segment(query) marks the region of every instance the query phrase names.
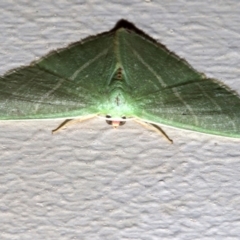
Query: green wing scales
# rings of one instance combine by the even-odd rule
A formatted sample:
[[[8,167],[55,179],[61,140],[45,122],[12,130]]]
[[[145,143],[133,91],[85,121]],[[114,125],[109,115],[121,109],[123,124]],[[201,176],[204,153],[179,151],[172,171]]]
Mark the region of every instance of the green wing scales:
[[[213,79],[208,79],[202,74],[193,69],[189,64],[144,34],[139,34],[138,30],[118,27],[108,32],[71,45],[64,49],[54,51],[31,65],[11,71],[0,78],[0,119],[4,120],[13,119],[75,118],[93,114],[105,116],[109,115],[113,118],[137,118],[143,121],[159,124],[163,124],[184,129],[232,137],[240,137],[240,99],[237,94],[221,83]]]
[[[97,108],[100,102],[104,101],[102,94],[99,94],[108,82],[116,65],[116,60],[113,50],[113,35],[106,34],[97,38],[91,38],[85,42],[80,42],[61,50],[55,51],[29,66],[14,70],[0,78],[0,119],[34,119],[55,118],[74,117],[97,113]]]
[[[238,95],[223,84],[213,79],[208,79],[202,74],[193,69],[190,65],[158,44],[143,37],[133,32],[123,31],[122,38],[122,60],[123,66],[136,66],[131,68],[126,68],[126,75],[133,86],[137,86],[136,91],[132,92],[132,98],[135,100],[136,116],[146,121],[158,124],[160,123],[175,127],[207,133],[233,137],[240,137],[240,99]]]

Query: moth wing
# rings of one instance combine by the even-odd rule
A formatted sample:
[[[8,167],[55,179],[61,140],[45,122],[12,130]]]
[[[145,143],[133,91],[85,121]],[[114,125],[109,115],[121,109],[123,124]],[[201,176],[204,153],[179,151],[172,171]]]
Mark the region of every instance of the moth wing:
[[[54,51],[31,65],[14,70],[0,77],[0,119],[33,119],[56,118],[75,117],[98,113],[98,106],[104,101],[103,96],[104,88],[111,77],[116,65],[116,59],[114,54],[113,35],[109,33],[88,39],[82,42],[79,42],[61,50]]]
[[[164,46],[156,43],[152,40],[144,37],[133,32],[123,30],[120,39],[122,65],[125,66],[124,70],[128,84],[132,90],[131,95],[136,117],[143,119],[145,121],[191,130],[207,133],[227,136],[232,137],[240,137],[240,99],[238,95],[216,80],[210,79],[206,79],[204,75],[196,71],[186,62],[167,50]]]

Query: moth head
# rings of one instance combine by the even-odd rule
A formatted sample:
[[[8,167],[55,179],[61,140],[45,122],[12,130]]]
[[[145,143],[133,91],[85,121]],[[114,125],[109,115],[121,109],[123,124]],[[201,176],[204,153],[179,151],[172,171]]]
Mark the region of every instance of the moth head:
[[[120,118],[113,118],[109,115],[106,115],[106,121],[110,126],[111,124],[114,128],[118,128],[116,127],[124,125],[126,121],[123,119],[126,119],[126,117],[124,116]]]

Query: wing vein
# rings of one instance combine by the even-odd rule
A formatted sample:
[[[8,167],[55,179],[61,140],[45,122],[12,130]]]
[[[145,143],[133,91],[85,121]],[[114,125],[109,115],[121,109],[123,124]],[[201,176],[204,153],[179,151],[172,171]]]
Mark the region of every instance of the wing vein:
[[[179,93],[178,93],[176,88],[172,88],[174,94],[186,107],[192,114],[194,118],[195,124],[197,127],[198,123],[198,119],[196,115],[191,106],[186,103],[186,102]]]
[[[106,48],[106,49],[99,53],[96,57],[91,60],[90,60],[84,64],[72,74],[69,78],[70,80],[74,80],[80,72],[93,63],[99,58],[104,55],[107,54],[107,53],[109,49],[110,48]]]
[[[161,77],[162,76],[160,76],[155,72],[153,68],[150,67],[150,65],[148,65],[140,55],[132,48],[132,50],[134,54],[145,67],[147,67],[147,68],[158,80],[163,88],[165,88],[167,85]],[[130,48],[132,47],[130,46],[129,46]]]
[[[199,83],[195,83],[206,97],[210,100],[210,102],[216,106],[219,111],[223,114],[223,110],[222,109],[213,98],[206,93],[206,90],[205,92]],[[229,120],[229,121],[232,125],[234,130],[236,131],[237,129],[235,123],[228,117],[230,116],[227,116]]]

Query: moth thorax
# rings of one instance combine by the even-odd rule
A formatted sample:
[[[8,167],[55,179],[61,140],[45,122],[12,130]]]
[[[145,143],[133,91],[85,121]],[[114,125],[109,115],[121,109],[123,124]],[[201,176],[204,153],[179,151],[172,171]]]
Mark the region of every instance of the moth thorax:
[[[124,99],[123,93],[121,88],[116,88],[112,90],[110,94],[110,101],[114,106],[118,106],[118,107],[122,106],[125,102],[125,97]]]

